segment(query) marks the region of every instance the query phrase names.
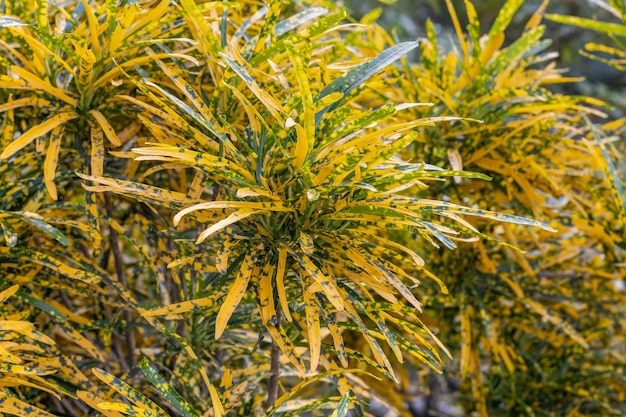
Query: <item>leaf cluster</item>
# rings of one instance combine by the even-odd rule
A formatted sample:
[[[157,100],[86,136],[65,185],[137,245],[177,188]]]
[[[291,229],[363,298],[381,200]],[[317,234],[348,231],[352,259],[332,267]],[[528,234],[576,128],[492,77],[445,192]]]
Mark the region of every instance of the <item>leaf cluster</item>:
[[[509,0],[484,39],[468,1],[469,37],[465,36],[448,1],[457,30],[459,51],[440,58],[431,24],[427,40],[396,43],[376,25],[351,22],[345,10],[330,2],[209,2],[153,0],[143,2],[14,0],[2,3],[0,22],[2,129],[0,140],[1,311],[0,332],[0,414],[25,415],[186,416],[267,415],[372,415],[376,402],[397,413],[405,412],[401,392],[416,372],[456,373],[474,388],[467,406],[486,415],[504,407],[508,413],[540,409],[550,391],[567,410],[619,410],[623,336],[623,295],[610,282],[623,277],[624,193],[603,132],[622,133],[618,121],[599,132],[585,117],[602,115],[593,99],[552,94],[544,85],[569,80],[543,58],[541,7],[520,39],[505,48],[503,32],[522,2]],[[421,48],[421,64],[409,64],[405,55]],[[593,155],[592,176],[580,171]],[[600,380],[605,388],[599,394],[589,389]],[[576,355],[579,368],[573,369],[566,355]],[[565,383],[577,372],[590,378]],[[447,367],[446,355],[461,362]]]

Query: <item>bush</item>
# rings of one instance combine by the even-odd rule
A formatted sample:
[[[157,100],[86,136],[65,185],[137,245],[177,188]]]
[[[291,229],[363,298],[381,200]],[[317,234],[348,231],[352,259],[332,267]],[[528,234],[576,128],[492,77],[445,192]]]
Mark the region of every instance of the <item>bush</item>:
[[[577,412],[586,415],[624,414],[624,362],[607,353],[624,345],[624,291],[617,285],[624,277],[624,193],[612,162],[624,157],[609,143],[605,143],[585,120],[606,116],[590,106],[601,104],[595,99],[554,94],[545,86],[570,81],[548,61],[554,54],[542,54],[550,43],[543,40],[541,20],[546,1],[530,19],[523,35],[503,48],[505,30],[522,1],[508,1],[485,36],[479,38],[480,28],[471,4],[467,2],[468,36],[457,27],[459,55],[440,56],[432,25],[428,31],[428,41],[422,44],[422,65],[406,70],[411,84],[395,91],[409,92],[420,101],[434,101],[435,107],[413,109],[413,118],[453,114],[484,121],[479,125],[465,121],[429,127],[414,143],[411,153],[441,166],[480,172],[493,177],[489,184],[458,179],[427,190],[429,197],[451,198],[473,207],[532,216],[559,230],[554,234],[506,225],[475,223],[480,232],[501,237],[525,253],[485,240],[450,251],[439,251],[418,241],[415,249],[432,262],[433,270],[449,286],[451,298],[433,290],[428,307],[437,321],[438,335],[460,360],[449,368],[449,373],[461,380],[462,391],[467,393],[466,410],[477,409],[484,415],[564,415]],[[611,122],[609,129],[622,130],[623,120]],[[449,8],[454,22],[458,22],[455,9]]]
[[[2,285],[0,295],[0,415],[199,415],[375,415],[377,406],[394,416],[413,413],[403,392],[430,371],[461,378],[464,409],[482,414],[604,414],[623,411],[624,294],[612,282],[623,278],[624,199],[612,146],[600,137],[610,130],[621,133],[622,123],[612,122],[600,133],[586,117],[603,116],[596,100],[552,94],[544,84],[569,81],[541,58],[541,8],[519,40],[503,49],[503,31],[521,2],[508,1],[484,41],[468,1],[469,39],[456,27],[461,53],[440,58],[433,30],[421,45],[422,63],[412,64],[404,57],[418,47],[418,42],[395,43],[367,16],[361,24],[343,24],[347,13],[333,4],[161,1],[139,3],[6,1],[0,21],[0,80],[3,118],[0,195]]]

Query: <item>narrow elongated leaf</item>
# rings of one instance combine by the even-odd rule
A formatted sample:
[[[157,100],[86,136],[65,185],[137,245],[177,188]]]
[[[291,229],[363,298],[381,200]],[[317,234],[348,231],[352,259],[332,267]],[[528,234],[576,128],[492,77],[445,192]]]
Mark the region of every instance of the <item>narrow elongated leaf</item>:
[[[288,255],[287,248],[283,247],[280,247],[279,250],[277,262],[276,283],[278,296],[282,311],[288,321],[291,322],[292,318],[290,313],[286,290],[285,281],[287,269]]]
[[[333,281],[333,277],[329,277],[304,253],[289,248],[290,255],[299,262],[304,271],[319,284],[331,303],[337,310],[342,311],[344,307],[344,303],[336,285]]]
[[[18,18],[14,16],[9,16],[3,15],[5,16],[0,16],[0,28],[13,27],[25,26],[29,26],[30,25],[26,23]]]
[[[11,71],[16,74],[27,83],[30,88],[41,90],[66,103],[73,107],[77,106],[77,100],[66,92],[43,81],[39,77],[20,67],[16,66],[12,66]]]
[[[254,266],[255,258],[252,254],[248,253],[241,265],[235,281],[231,287],[227,296],[219,311],[216,319],[215,338],[218,339],[223,333],[227,323],[239,303],[245,294]]]
[[[4,302],[10,297],[18,291],[19,287],[19,285],[14,285],[0,292],[0,303]]]
[[[100,127],[109,141],[116,147],[121,146],[121,142],[117,135],[115,131],[111,126],[105,116],[99,111],[94,109],[90,111],[91,115]]]
[[[508,0],[501,8],[489,32],[488,37],[488,41],[489,41],[498,35],[506,30],[509,24],[523,3],[523,0]]]
[[[302,390],[308,386],[324,378],[335,375],[339,375],[350,372],[360,373],[376,378],[376,377],[368,372],[358,369],[347,369],[345,370],[333,370],[319,373],[305,378],[278,398],[274,404],[267,412],[268,415],[272,415],[275,410],[290,399],[296,395]]]
[[[174,223],[175,225],[179,223],[183,216],[195,211],[200,210],[227,209],[250,209],[271,211],[280,212],[285,212],[294,211],[294,209],[279,202],[253,202],[231,201],[214,201],[210,202],[205,202],[183,209],[174,216]]]
[[[242,209],[233,213],[226,218],[221,220],[205,230],[199,236],[196,242],[198,244],[202,242],[215,233],[226,227],[243,219],[247,217],[256,214],[260,214],[264,212],[261,210],[246,209]]]
[[[135,417],[166,417],[169,415],[165,413],[157,414],[148,410],[128,404],[116,402],[102,402],[96,405],[99,410],[116,411],[123,413],[123,414]]]
[[[419,43],[416,41],[412,42],[406,42],[395,45],[387,49],[370,61],[366,63],[354,68],[342,76],[336,79],[325,87],[316,97],[315,101],[320,100],[329,95],[336,92],[342,93],[345,97],[352,91],[378,72],[405,55],[417,47]],[[316,114],[316,124],[319,123],[325,112],[332,111],[342,102],[338,101],[325,108]]]
[[[144,358],[139,363],[139,367],[161,395],[184,417],[201,417],[178,392],[152,368],[148,360]]]
[[[196,39],[200,39],[205,56],[216,56],[221,50],[221,43],[218,38],[216,33],[213,31],[212,26],[207,23],[201,11],[195,2],[190,0],[181,0],[181,4],[185,11],[185,17],[190,23],[194,31],[197,32]]]
[[[4,159],[8,158],[26,146],[38,137],[46,134],[58,126],[76,118],[80,116],[75,112],[66,112],[55,115],[49,118],[39,125],[33,127],[8,145],[0,155],[0,159]]]
[[[320,315],[319,308],[315,299],[316,296],[308,291],[307,280],[303,280],[303,294],[305,302],[306,323],[308,332],[308,338],[310,349],[310,372],[314,373],[318,366],[321,349],[321,340]]]
[[[573,16],[569,16],[553,14],[546,14],[545,17],[549,20],[559,23],[571,25],[608,34],[626,37],[626,25],[606,22],[581,17]]]
[[[339,403],[333,412],[330,417],[346,417],[349,410],[349,394],[347,393],[342,396],[342,397]]]
[[[0,254],[27,262],[32,262],[41,265],[70,278],[79,280],[89,284],[97,284],[102,279],[99,275],[85,270],[81,270],[65,264],[57,259],[44,253],[29,249],[16,247],[10,248],[0,246]]]
[[[329,16],[322,17],[301,31],[295,34],[287,36],[273,43],[263,51],[251,58],[249,62],[252,67],[256,67],[267,60],[285,51],[287,42],[296,45],[303,41],[309,40],[322,35],[328,30],[333,27],[347,16],[347,10],[343,9],[338,13],[336,13]]]
[[[304,25],[304,24],[315,20],[315,19],[328,13],[328,9],[321,7],[311,7],[304,10],[277,23],[274,27],[275,36],[279,37],[294,29]]]
[[[149,416],[168,416],[165,412],[153,402],[142,394],[137,391],[123,381],[101,369],[97,368],[93,368],[93,374],[120,394],[126,399],[138,405],[143,410],[150,412]],[[115,408],[104,408],[107,409],[112,410]],[[124,410],[116,410],[120,412]]]
[[[58,200],[57,190],[54,181],[55,173],[58,163],[59,153],[61,146],[61,142],[64,135],[64,131],[63,126],[58,126],[52,130],[49,137],[49,143],[44,164],[44,181],[48,192],[53,200]]]
[[[133,182],[129,181],[103,177],[98,177],[77,173],[80,178],[107,186],[107,191],[112,191],[117,193],[140,197],[144,197],[154,201],[158,201],[165,205],[176,209],[180,206],[198,203],[198,200],[190,197],[185,194],[161,188]],[[98,188],[97,187],[87,185],[85,188],[90,189]]]
[[[269,94],[260,87],[256,79],[250,74],[249,67],[246,62],[241,59],[237,62],[229,56],[221,52],[220,55],[233,70],[244,82],[280,125],[284,125],[285,123],[282,115],[284,111],[281,104],[271,95]]]
[[[18,417],[55,417],[54,415],[20,400],[9,396],[3,392],[0,392],[0,412],[14,415]]]
[[[35,213],[23,211],[19,212],[8,212],[12,216],[17,217],[31,224],[52,237],[64,246],[68,247],[69,242],[63,233],[58,230],[46,222],[43,217]],[[4,212],[0,210],[0,213]]]
[[[92,393],[87,391],[79,390],[75,393],[77,397],[95,410],[99,410],[105,417],[122,417],[123,415],[116,411],[111,410],[99,409],[99,404],[106,402]]]

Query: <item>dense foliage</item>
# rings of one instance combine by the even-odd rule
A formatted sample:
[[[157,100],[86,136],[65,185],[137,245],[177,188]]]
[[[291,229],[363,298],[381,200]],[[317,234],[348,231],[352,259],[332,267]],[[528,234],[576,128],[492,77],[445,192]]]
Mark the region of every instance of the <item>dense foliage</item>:
[[[320,1],[212,2],[149,0],[143,2],[8,0],[0,4],[0,234],[0,415],[210,416],[419,415],[411,399],[437,375],[460,380],[459,408],[482,415],[623,415],[626,411],[625,271],[624,120],[607,121],[601,100],[552,93],[549,84],[574,82],[553,65],[541,23],[547,1],[538,8],[520,38],[507,44],[503,33],[523,1],[508,0],[484,37],[472,3],[464,2],[469,23],[466,34],[450,1],[446,1],[456,29],[455,51],[442,55],[432,23],[421,42],[396,42],[375,23],[376,11],[355,23],[340,6]],[[569,22],[623,36],[617,25],[599,26],[569,17]],[[618,47],[589,46],[590,51],[611,52],[619,69],[624,52]]]

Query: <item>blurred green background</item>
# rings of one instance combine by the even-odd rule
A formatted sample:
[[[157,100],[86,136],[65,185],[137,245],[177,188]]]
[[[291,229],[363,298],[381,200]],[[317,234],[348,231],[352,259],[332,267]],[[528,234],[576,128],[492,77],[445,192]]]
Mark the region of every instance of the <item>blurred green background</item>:
[[[619,117],[626,115],[626,81],[624,74],[604,64],[581,56],[578,51],[588,42],[613,43],[606,35],[565,25],[558,24],[545,20],[546,30],[545,38],[552,39],[551,51],[559,52],[558,66],[567,70],[567,75],[584,77],[585,81],[552,87],[566,93],[590,96],[604,100],[613,107],[612,116]],[[444,0],[343,0],[344,5],[351,11],[352,16],[358,19],[375,8],[383,8],[378,23],[393,33],[398,40],[408,40],[423,37],[426,19],[432,20],[439,35],[453,34],[452,23]],[[617,19],[599,6],[596,0],[552,0],[548,6],[547,13],[553,13],[591,18],[601,21],[617,22]],[[506,43],[510,43],[518,37],[527,21],[542,2],[541,0],[526,0],[518,12],[506,33]],[[480,20],[482,34],[486,33],[506,0],[473,0]],[[452,0],[463,26],[467,24],[464,0]],[[454,36],[449,36],[450,42],[439,44],[443,48],[451,48]]]

